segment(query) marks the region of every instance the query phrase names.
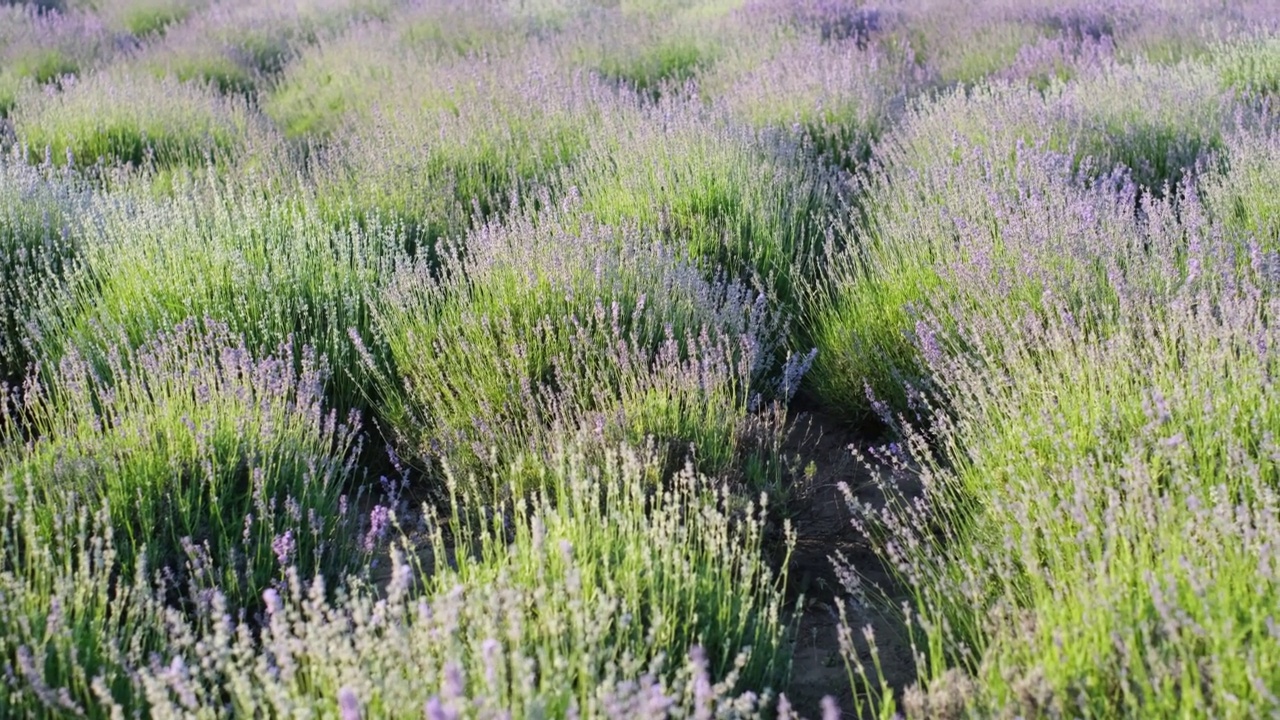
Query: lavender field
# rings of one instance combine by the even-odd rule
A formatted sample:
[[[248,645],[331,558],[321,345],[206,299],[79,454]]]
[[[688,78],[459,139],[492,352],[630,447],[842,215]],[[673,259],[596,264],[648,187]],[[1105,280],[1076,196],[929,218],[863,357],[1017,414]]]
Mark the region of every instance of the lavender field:
[[[428,720],[555,718],[1280,718],[1280,3],[1270,0],[230,0],[0,0],[0,718],[424,718]]]

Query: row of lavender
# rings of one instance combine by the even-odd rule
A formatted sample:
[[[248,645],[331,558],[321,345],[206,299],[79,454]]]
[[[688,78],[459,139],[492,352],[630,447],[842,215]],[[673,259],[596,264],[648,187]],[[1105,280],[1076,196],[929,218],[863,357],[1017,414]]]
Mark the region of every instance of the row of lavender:
[[[0,369],[10,380],[1,398],[0,715],[205,716],[312,714],[351,717],[728,716],[787,713],[789,530],[755,493],[786,488],[786,405],[798,390],[854,423],[880,423],[898,440],[868,461],[925,484],[924,495],[855,510],[856,523],[908,588],[920,683],[899,693],[883,687],[845,629],[852,703],[863,713],[928,717],[969,714],[1251,716],[1276,707],[1275,464],[1270,358],[1280,149],[1268,102],[1280,83],[1280,49],[1262,4],[1143,12],[1138,4],[933,6],[842,3],[301,3],[289,5],[134,1],[79,7],[0,6],[0,110],[11,149],[0,168]],[[879,602],[849,571],[848,603]]]

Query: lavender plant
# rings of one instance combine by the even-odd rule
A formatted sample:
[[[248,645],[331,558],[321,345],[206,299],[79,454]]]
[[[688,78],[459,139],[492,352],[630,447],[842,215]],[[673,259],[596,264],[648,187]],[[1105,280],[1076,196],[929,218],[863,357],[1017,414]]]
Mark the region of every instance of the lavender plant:
[[[241,100],[221,97],[206,88],[148,75],[126,75],[106,71],[78,80],[63,82],[58,93],[27,94],[11,115],[18,141],[27,147],[33,160],[48,156],[55,164],[74,164],[83,168],[99,162],[154,166],[161,169],[230,161],[268,142],[269,135]]]
[[[1076,274],[1068,302],[1077,308],[1110,306],[1114,297],[1097,283],[1102,269],[1090,246],[1109,243],[1114,236],[1136,235],[1135,190],[1125,173],[1112,175],[1085,187],[1090,168],[1076,171],[1071,155],[1019,144],[1009,168],[1002,156],[978,147],[958,145],[952,151],[961,155],[954,164],[937,164],[908,181],[873,186],[874,210],[857,241],[830,253],[827,279],[811,284],[809,334],[819,351],[808,387],[830,407],[853,420],[869,420],[887,408],[905,412],[913,393],[928,385],[930,374],[922,359],[917,329],[939,298],[998,307],[1013,303],[1032,303],[1063,274]],[[1043,258],[1043,265],[1026,266],[1029,257]]]
[[[393,423],[404,443],[422,458],[440,458],[464,470],[506,465],[521,453],[548,453],[560,436],[584,433],[601,444],[640,443],[652,435],[664,448],[691,453],[706,472],[729,470],[756,435],[771,430],[769,415],[753,421],[761,391],[769,390],[765,374],[779,358],[782,322],[763,297],[736,282],[707,279],[684,255],[634,230],[618,230],[571,216],[486,226],[467,239],[467,259],[447,261],[440,280],[433,264],[420,261],[394,279],[376,318],[399,382],[384,381]],[[779,393],[794,392],[804,361],[787,365],[789,387]]]
[[[244,0],[224,0],[204,7],[183,24],[168,29],[166,35],[175,36],[161,42],[166,51],[160,53],[178,68],[190,68],[202,74],[201,68],[207,64],[214,77],[219,77],[228,60],[254,76],[256,85],[265,85],[264,81],[274,78],[297,54],[312,44],[341,34],[354,24],[389,17],[398,3],[388,0],[301,0],[294,2],[261,3]]]
[[[38,169],[26,166],[20,158],[11,156],[0,161],[0,318],[0,379],[17,382],[34,360],[31,328],[36,321],[35,311],[53,292],[79,255],[82,235],[81,223],[88,204],[85,193],[75,180],[46,167]]]
[[[64,358],[53,376],[33,379],[17,407],[5,406],[0,471],[23,505],[29,497],[45,541],[55,543],[60,515],[106,506],[119,540],[120,566],[127,575],[147,566],[190,570],[194,586],[215,587],[238,606],[254,601],[290,565],[309,575],[344,569],[356,553],[354,512],[344,511],[360,426],[355,416],[343,420],[324,406],[325,366],[312,350],[283,342],[274,355],[254,355],[243,339],[214,321],[185,321],[134,350],[127,343],[114,349],[101,371],[75,352]],[[25,443],[24,431],[37,439]]]
[[[1276,29],[1274,9],[1267,3],[1251,0],[1225,5],[1209,2],[1183,4],[1161,0],[1150,4],[1131,2],[1117,3],[1117,15],[1123,16],[1123,22],[1118,24],[1115,34],[1119,54],[1124,60],[1139,59],[1164,64],[1175,64],[1190,60],[1205,60],[1214,52],[1214,48],[1225,40],[1238,36],[1248,37],[1261,32],[1272,32]]]
[[[382,23],[355,26],[340,37],[321,41],[306,50],[285,68],[283,75],[263,99],[263,110],[289,138],[310,137],[326,139],[341,128],[350,113],[362,121],[367,119],[372,104],[426,69],[420,65],[407,67],[402,59],[398,61],[396,48],[374,39],[389,34],[390,28]],[[433,100],[447,102],[438,91],[425,97],[421,94],[427,84],[419,81],[414,98],[427,107]],[[423,73],[428,83],[435,73]]]
[[[1269,550],[1274,533],[1275,475],[1270,427],[1276,421],[1272,384],[1273,253],[1253,245],[1248,263],[1236,263],[1233,244],[1215,242],[1217,232],[1191,196],[1174,211],[1172,204],[1150,204],[1141,243],[1113,234],[1110,284],[1118,303],[1080,309],[1047,295],[1039,312],[1015,303],[977,313],[955,306],[956,331],[938,334],[927,359],[948,413],[930,414],[927,427],[908,433],[900,462],[919,463],[925,497],[895,502],[881,512],[853,502],[884,556],[913,590],[912,617],[920,630],[921,684],[901,698],[908,717],[1012,712],[1025,715],[1140,716],[1258,716],[1274,711],[1277,702],[1270,683],[1279,647],[1270,629],[1276,584]],[[1129,279],[1134,268],[1167,280],[1164,293]]]
[[[806,35],[780,46],[769,59],[746,70],[729,63],[721,64],[702,84],[702,92],[727,105],[729,112],[754,128],[798,132],[798,140],[805,142],[828,160],[852,170],[861,166],[870,154],[871,147],[893,120],[895,109],[919,83],[912,68],[889,58],[881,49],[851,42],[821,44]]]
[[[183,21],[208,0],[84,0],[81,4],[90,8],[106,20],[113,29],[126,32],[138,37],[142,37],[163,32],[170,26]]]
[[[906,386],[924,379],[912,333],[922,303],[935,292],[968,295],[966,284],[944,286],[937,265],[968,255],[965,240],[982,233],[980,271],[987,271],[991,250],[1010,240],[1008,222],[1028,211],[1028,188],[1050,181],[1067,186],[1063,173],[1096,176],[1104,186],[1119,167],[1141,187],[1164,188],[1221,144],[1228,111],[1208,68],[1186,65],[1171,70],[1149,66],[1124,67],[1109,65],[1043,95],[1022,84],[995,84],[970,91],[957,91],[914,109],[903,128],[880,149],[879,166],[864,184],[863,216],[843,249],[837,246],[826,264],[832,272],[809,283],[813,289],[809,323],[814,344],[823,350],[812,378],[814,392],[837,411],[854,418],[869,417],[876,400],[905,410]],[[1028,167],[1027,150],[1059,152],[1068,164],[1050,171]],[[1046,218],[1042,235],[1057,236],[1072,231]],[[1065,188],[1044,190],[1068,203],[1076,191]],[[1010,280],[1014,287],[1037,288],[1031,275]]]
[[[1280,92],[1280,43],[1274,35],[1260,32],[1257,36],[1219,44],[1213,48],[1213,63],[1218,69],[1221,81],[1227,87],[1243,93],[1270,97]]]
[[[419,91],[383,96],[378,109],[367,118],[347,124],[330,148],[317,154],[312,169],[321,210],[331,215],[378,219],[403,225],[415,244],[428,254],[438,238],[454,238],[506,210],[524,193],[532,194],[539,181],[553,181],[557,169],[577,159],[588,147],[589,139],[614,118],[634,114],[634,104],[582,74],[564,75],[550,57],[536,49],[521,57],[490,58],[473,57],[444,64],[430,75],[412,81]]]
[[[205,84],[214,88],[221,94],[252,97],[264,78],[252,53],[246,51],[227,39],[210,32],[208,25],[194,21],[176,27],[149,43],[131,60],[131,65],[160,77],[169,76],[183,83]]]
[[[655,98],[666,90],[677,89],[712,64],[722,52],[719,33],[711,32],[710,23],[683,22],[680,14],[659,17],[645,12],[624,12],[600,13],[578,21],[584,28],[576,34],[580,39],[573,59],[577,64],[593,69],[606,79]]]
[[[1275,250],[1280,238],[1280,207],[1273,190],[1280,178],[1280,149],[1277,145],[1277,131],[1272,122],[1257,128],[1241,128],[1227,137],[1218,172],[1206,174],[1201,181],[1203,195],[1209,212],[1220,224],[1239,239],[1258,244],[1267,251]]]
[[[373,331],[367,298],[378,290],[398,260],[403,242],[393,228],[334,228],[304,196],[270,192],[268,186],[208,183],[170,199],[139,203],[105,199],[96,203],[97,235],[83,247],[82,267],[64,292],[39,312],[37,346],[53,362],[74,351],[98,364],[121,339],[135,348],[156,332],[164,331],[189,317],[209,318],[228,325],[254,352],[271,352],[286,341],[308,346],[327,359],[334,372],[325,381],[331,403],[344,410],[362,405],[369,390],[363,366],[348,336],[352,330],[369,339]]]
[[[1213,68],[1204,64],[1184,63],[1169,68],[1137,62],[1132,65],[1104,65],[1096,72],[1084,74],[1076,82],[1066,85],[1058,102],[1064,123],[1078,140],[1080,154],[1095,157],[1101,170],[1107,170],[1118,163],[1132,170],[1136,183],[1159,192],[1166,185],[1176,184],[1187,170],[1194,168],[1209,153],[1219,149],[1230,116],[1228,99],[1222,93]]]
[[[7,717],[106,717],[106,708],[112,705],[141,709],[146,704],[133,670],[145,666],[147,655],[164,647],[164,612],[144,565],[131,575],[123,575],[110,514],[103,507],[81,504],[52,517],[52,526],[37,519],[46,513],[29,494],[21,499],[8,477],[0,487],[0,663],[6,671],[0,676],[0,713]]]
[[[94,16],[82,13],[39,13],[33,5],[0,6],[0,68],[0,117],[7,116],[29,85],[46,85],[64,76],[77,74],[111,55],[115,48],[103,26]]]
[[[635,223],[654,230],[712,272],[721,267],[734,277],[755,278],[782,303],[792,303],[797,278],[809,264],[833,215],[836,192],[832,178],[791,143],[733,125],[681,98],[672,100],[643,117],[647,122],[637,123],[625,116],[565,176],[562,185],[577,188],[583,199],[582,209],[606,224]]]
[[[897,18],[882,6],[870,5],[858,0],[801,0],[797,2],[778,0],[750,0],[740,8],[742,14],[764,24],[796,33],[802,37],[815,36],[822,42],[842,43],[851,42],[864,48],[872,39],[892,26]]]
[[[495,0],[446,0],[442,2],[417,0],[407,4],[392,22],[398,29],[399,42],[411,49],[438,58],[466,56],[479,53],[490,54],[516,51],[533,29],[518,19],[512,9]]]
[[[205,608],[204,624],[176,625],[163,658],[138,672],[155,717],[297,712],[367,717],[501,717],[754,717],[764,713],[772,688],[786,673],[782,580],[761,564],[763,507],[752,505],[740,520],[711,481],[685,473],[660,498],[650,495],[650,479],[657,467],[655,458],[624,451],[595,464],[568,447],[552,459],[531,461],[548,479],[549,495],[494,511],[473,524],[457,509],[429,522],[429,546],[415,554],[393,550],[391,577],[383,594],[355,584],[337,592],[291,573],[287,586],[267,591],[267,613],[261,634],[232,617],[218,595]],[[450,533],[475,538],[474,552],[448,544]]]
[[[1023,46],[1009,66],[993,75],[995,79],[1027,82],[1042,92],[1050,92],[1055,85],[1061,85],[1114,61],[1115,47],[1111,36],[1103,34],[1095,40],[1093,35],[1082,30],[1081,34],[1067,34],[1060,36],[1044,38],[1034,43]]]

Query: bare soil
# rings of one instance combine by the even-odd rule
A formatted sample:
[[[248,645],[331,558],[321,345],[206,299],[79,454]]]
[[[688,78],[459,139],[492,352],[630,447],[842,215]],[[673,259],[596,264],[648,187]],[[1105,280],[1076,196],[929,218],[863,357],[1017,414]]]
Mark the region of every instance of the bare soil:
[[[835,697],[846,718],[857,718],[850,678],[840,653],[838,605],[843,602],[860,659],[871,673],[872,659],[862,628],[872,628],[885,681],[897,691],[915,680],[915,666],[909,640],[897,613],[886,607],[860,607],[846,602],[847,594],[839,582],[832,558],[839,552],[847,559],[866,585],[875,587],[896,607],[905,596],[875,555],[853,527],[846,501],[838,486],[844,482],[860,501],[879,505],[884,499],[869,470],[856,460],[851,449],[871,445],[864,437],[823,414],[809,413],[798,417],[787,455],[799,457],[802,464],[812,463],[812,472],[802,474],[791,489],[788,513],[798,538],[788,567],[797,602],[802,602],[790,682],[784,691],[795,710],[806,717],[821,717],[821,699],[827,695]]]

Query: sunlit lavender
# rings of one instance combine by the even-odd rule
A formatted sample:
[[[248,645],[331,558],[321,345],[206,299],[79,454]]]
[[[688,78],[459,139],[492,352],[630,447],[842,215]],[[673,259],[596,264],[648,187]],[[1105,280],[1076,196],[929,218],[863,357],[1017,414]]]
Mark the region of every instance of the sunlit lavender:
[[[1276,391],[1280,273],[1280,14],[1269,0],[223,0],[0,0],[0,718],[797,718],[1258,718],[1280,714],[1280,395]]]

